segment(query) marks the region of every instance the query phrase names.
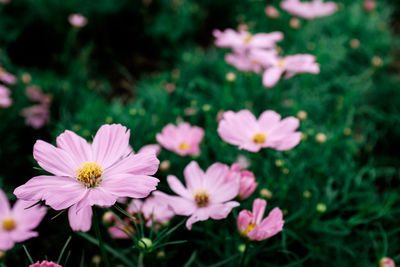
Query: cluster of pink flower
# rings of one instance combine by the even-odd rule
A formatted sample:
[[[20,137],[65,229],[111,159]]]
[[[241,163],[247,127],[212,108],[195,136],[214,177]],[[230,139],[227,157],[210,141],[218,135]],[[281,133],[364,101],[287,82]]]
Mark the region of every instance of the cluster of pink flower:
[[[49,109],[51,101],[50,95],[44,94],[40,88],[36,86],[30,86],[26,88],[25,93],[29,100],[40,103],[35,105],[25,108],[21,110],[21,114],[25,119],[25,123],[35,129],[41,128],[48,122],[50,113]]]
[[[11,106],[12,102],[12,100],[10,96],[11,93],[9,89],[4,85],[0,84],[0,108],[5,108]],[[0,65],[0,82],[2,82],[5,84],[10,85],[14,85],[18,82],[17,81],[16,77],[12,74],[8,72]]]
[[[315,57],[307,54],[300,54],[289,56],[281,57],[275,48],[276,42],[283,40],[283,33],[279,32],[252,34],[246,31],[241,31],[237,32],[231,29],[227,29],[224,31],[214,30],[213,34],[216,39],[215,43],[217,47],[231,48],[233,52],[226,55],[225,60],[228,63],[243,71],[252,71],[258,73],[263,72],[263,85],[269,88],[274,86],[282,77],[289,78],[299,73],[311,73],[315,74],[319,73],[319,66],[315,61]]]

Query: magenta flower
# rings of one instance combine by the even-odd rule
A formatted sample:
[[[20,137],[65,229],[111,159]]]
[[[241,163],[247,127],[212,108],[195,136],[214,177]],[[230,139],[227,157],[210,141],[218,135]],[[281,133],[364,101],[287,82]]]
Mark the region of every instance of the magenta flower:
[[[388,257],[385,257],[381,259],[379,263],[379,267],[395,267],[395,262],[393,261],[394,260]]]
[[[302,2],[298,0],[285,0],[281,2],[281,8],[293,15],[304,18],[310,20],[315,18],[327,16],[332,14],[337,11],[337,7],[336,3],[332,2],[327,2],[325,3],[321,0],[314,0],[311,2]]]
[[[9,73],[3,68],[0,65],[0,81],[1,81],[7,84],[12,85],[16,84],[17,83],[17,79],[13,74]]]
[[[246,31],[237,32],[232,29],[226,29],[225,31],[215,30],[213,32],[214,37],[216,38],[215,45],[219,47],[232,48],[235,52],[240,53],[246,52],[247,50],[254,49],[269,49],[274,48],[276,43],[283,40],[283,33],[279,32],[264,33],[252,34]]]
[[[172,124],[169,124],[163,128],[161,134],[157,134],[156,138],[159,144],[165,148],[174,152],[182,156],[191,155],[200,155],[200,150],[199,145],[202,140],[204,136],[204,130],[201,128],[196,126],[192,126],[188,123],[184,122],[176,126]]]
[[[38,233],[32,230],[38,226],[46,213],[46,209],[37,205],[25,210],[36,202],[29,201],[17,200],[12,209],[4,192],[0,188],[0,250],[8,250],[12,248],[16,242],[21,242],[29,239],[38,236]]]
[[[11,92],[10,91],[8,88],[0,84],[0,107],[7,107],[11,106],[12,102],[12,99],[10,97]]]
[[[309,73],[318,74],[320,71],[319,64],[315,62],[315,58],[313,55],[305,54],[300,54],[289,56],[282,58],[276,55],[269,53],[265,53],[265,51],[253,51],[255,57],[258,55],[261,64],[266,68],[263,75],[263,85],[269,88],[274,86],[281,78],[284,73],[284,78],[289,78],[299,73]]]
[[[294,117],[288,117],[282,120],[280,115],[274,111],[268,110],[263,112],[258,119],[248,110],[242,110],[236,113],[232,111],[228,111],[224,113],[224,118],[219,123],[218,130],[217,130],[221,138],[226,142],[230,144],[239,146],[239,149],[244,149],[253,152],[257,152],[262,148],[271,148],[282,151],[289,150],[296,146],[300,142],[301,136],[301,132],[294,131],[299,127],[299,120]]]
[[[267,204],[265,200],[261,199],[255,199],[253,203],[253,208],[252,212],[248,210],[243,210],[239,213],[237,223],[239,232],[244,236],[252,240],[261,241],[273,236],[282,231],[284,223],[282,212],[279,208],[275,208],[270,212],[268,216],[262,220],[265,210]]]
[[[35,105],[25,108],[21,110],[21,114],[25,119],[25,124],[35,129],[39,129],[43,127],[48,122],[49,118],[49,107],[46,105],[40,104],[42,105]]]
[[[194,223],[200,221],[204,221],[210,218],[217,220],[226,218],[233,208],[239,206],[239,203],[235,201],[229,201],[237,196],[239,188],[239,178],[237,175],[235,179],[225,179],[229,173],[229,166],[220,163],[216,163],[209,167],[205,173],[200,168],[196,162],[192,161],[184,170],[184,174],[186,183],[186,189],[176,176],[170,175],[166,178],[170,187],[178,196],[170,196],[158,191],[153,194],[158,196],[171,206],[176,215],[190,216],[186,223],[186,227],[190,230]]]
[[[51,261],[42,260],[44,261],[40,262],[39,261],[33,264],[29,265],[29,267],[62,267],[62,266]]]
[[[85,18],[82,14],[71,14],[68,18],[70,24],[75,27],[78,28],[80,28],[86,26],[87,22],[86,16]]]
[[[239,174],[240,178],[239,190],[238,194],[238,198],[241,200],[247,199],[255,190],[257,188],[258,184],[255,179],[255,177],[253,173],[247,170],[241,170],[241,168],[240,164],[236,163],[232,165],[230,169],[231,173]]]
[[[35,143],[33,155],[35,159],[42,168],[56,176],[43,175],[34,177],[25,184],[15,189],[14,193],[19,199],[39,201],[43,200],[55,210],[61,210],[69,208],[69,219],[72,230],[88,231],[91,226],[92,206],[108,207],[114,204],[119,197],[143,198],[156,188],[159,180],[151,176],[157,172],[159,161],[152,150],[134,154],[126,155],[129,145],[130,131],[118,124],[103,125],[97,132],[91,145],[84,139],[69,130],[57,137],[57,147],[40,140]]]

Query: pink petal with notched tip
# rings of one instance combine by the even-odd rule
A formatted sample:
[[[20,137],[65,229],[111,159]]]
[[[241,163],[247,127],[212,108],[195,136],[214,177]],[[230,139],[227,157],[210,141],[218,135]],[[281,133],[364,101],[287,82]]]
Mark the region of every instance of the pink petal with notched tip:
[[[69,209],[68,214],[68,216],[71,228],[75,231],[80,231],[85,232],[89,231],[91,227],[92,217],[92,207],[88,206],[84,207],[79,210],[76,209],[76,205],[74,205]]]

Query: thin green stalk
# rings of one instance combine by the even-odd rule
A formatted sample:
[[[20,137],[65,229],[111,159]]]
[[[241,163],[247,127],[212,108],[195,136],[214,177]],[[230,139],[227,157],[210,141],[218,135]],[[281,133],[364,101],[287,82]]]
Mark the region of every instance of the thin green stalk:
[[[241,261],[240,263],[240,267],[244,267],[245,265],[245,261],[249,245],[248,241],[247,243],[246,241],[245,248],[245,249],[242,255]]]
[[[138,262],[138,267],[144,267],[144,253],[142,252],[139,253]]]
[[[111,267],[111,266],[108,260],[106,251],[104,245],[101,235],[99,223],[100,218],[99,217],[96,209],[94,206],[93,210],[94,216],[94,227],[96,236],[99,242],[99,244],[101,251],[102,256],[106,267]]]

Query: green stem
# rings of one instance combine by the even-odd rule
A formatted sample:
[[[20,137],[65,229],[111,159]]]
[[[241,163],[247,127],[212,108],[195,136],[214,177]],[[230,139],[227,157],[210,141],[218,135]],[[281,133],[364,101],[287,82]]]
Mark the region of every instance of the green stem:
[[[248,244],[250,243],[246,242],[245,247],[245,249],[242,255],[241,261],[240,263],[240,267],[244,267],[245,265],[245,261],[249,245]]]
[[[144,267],[144,253],[142,252],[139,253],[138,262],[138,267]]]
[[[99,242],[99,244],[101,251],[102,256],[106,267],[110,267],[111,266],[108,260],[106,251],[104,245],[101,235],[99,223],[100,218],[99,217],[97,212],[96,207],[93,207],[94,219],[94,228],[96,236]]]

